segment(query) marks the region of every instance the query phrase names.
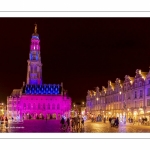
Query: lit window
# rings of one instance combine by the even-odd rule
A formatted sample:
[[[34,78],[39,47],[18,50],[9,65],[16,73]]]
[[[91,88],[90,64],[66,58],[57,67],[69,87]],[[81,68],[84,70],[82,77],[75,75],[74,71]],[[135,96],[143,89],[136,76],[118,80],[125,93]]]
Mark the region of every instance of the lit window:
[[[33,107],[33,109],[36,109],[36,106],[34,102]]]
[[[23,109],[26,110],[26,104],[24,102]]]
[[[28,104],[28,108],[30,111],[31,107],[31,104]]]
[[[53,111],[55,108],[55,104],[53,104],[52,107]]]
[[[38,109],[40,109],[40,104],[38,104]]]
[[[48,104],[48,111],[50,108],[50,104]]]
[[[43,108],[45,111],[45,104],[43,104]]]

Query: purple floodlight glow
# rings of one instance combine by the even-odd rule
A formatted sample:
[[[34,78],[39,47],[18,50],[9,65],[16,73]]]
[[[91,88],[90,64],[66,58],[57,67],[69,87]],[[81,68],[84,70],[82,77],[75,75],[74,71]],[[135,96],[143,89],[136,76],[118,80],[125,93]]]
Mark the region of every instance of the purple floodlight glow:
[[[33,37],[32,35],[31,41],[30,50],[40,50],[40,42],[39,38],[37,39],[33,38]]]

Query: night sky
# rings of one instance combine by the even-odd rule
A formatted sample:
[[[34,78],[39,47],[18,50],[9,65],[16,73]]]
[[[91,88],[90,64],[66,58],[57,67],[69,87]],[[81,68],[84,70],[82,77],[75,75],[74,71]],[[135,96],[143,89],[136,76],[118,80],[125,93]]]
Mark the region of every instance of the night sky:
[[[43,66],[42,70],[43,79],[43,83],[48,84],[58,84],[62,82],[64,83],[64,88],[68,90],[69,94],[74,102],[86,101],[87,90],[94,90],[96,86],[102,87],[103,86],[107,86],[108,79],[115,83],[116,78],[124,79],[125,75],[135,76],[136,69],[140,69],[145,72],[149,72],[150,60],[150,18],[0,18],[0,85],[0,102],[6,102],[6,98],[11,94],[12,90],[21,88],[24,80],[26,83],[27,67],[27,61],[29,57],[30,45],[31,36],[34,30],[34,23],[36,22],[38,26],[38,32],[40,37],[41,53],[41,59]]]

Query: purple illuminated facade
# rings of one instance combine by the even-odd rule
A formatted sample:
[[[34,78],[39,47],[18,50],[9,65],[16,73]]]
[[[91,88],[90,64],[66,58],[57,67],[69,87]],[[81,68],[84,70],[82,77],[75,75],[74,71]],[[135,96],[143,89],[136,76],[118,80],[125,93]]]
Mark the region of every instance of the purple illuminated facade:
[[[63,83],[59,84],[43,84],[42,81],[42,66],[40,52],[40,41],[39,36],[37,32],[37,25],[35,25],[34,33],[32,35],[30,49],[28,64],[27,69],[27,79],[26,84],[24,81],[21,89],[14,89],[10,96],[8,97],[7,98],[7,116],[10,120],[13,116],[14,119],[43,119],[45,118],[50,119],[54,118],[55,119],[59,119],[61,115],[65,115],[66,117],[70,115],[71,105],[72,100],[71,99],[63,88]]]

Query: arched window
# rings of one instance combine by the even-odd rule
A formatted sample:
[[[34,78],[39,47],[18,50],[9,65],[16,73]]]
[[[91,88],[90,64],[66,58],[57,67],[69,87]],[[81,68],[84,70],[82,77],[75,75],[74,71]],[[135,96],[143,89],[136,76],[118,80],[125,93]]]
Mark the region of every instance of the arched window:
[[[45,104],[43,104],[43,108],[45,111]]]
[[[137,92],[135,90],[135,98],[137,98]]]
[[[47,108],[48,108],[49,111],[50,109],[50,105],[49,103]]]
[[[57,109],[59,110],[60,109],[60,105],[58,103],[57,105]]]
[[[23,109],[26,110],[26,104],[24,102]]]
[[[28,108],[30,111],[31,107],[31,104],[28,104]]]
[[[33,108],[35,111],[36,107],[35,102],[33,105]]]
[[[55,108],[55,104],[53,104],[52,107],[53,111]]]
[[[40,104],[38,104],[38,109],[40,109]]]

